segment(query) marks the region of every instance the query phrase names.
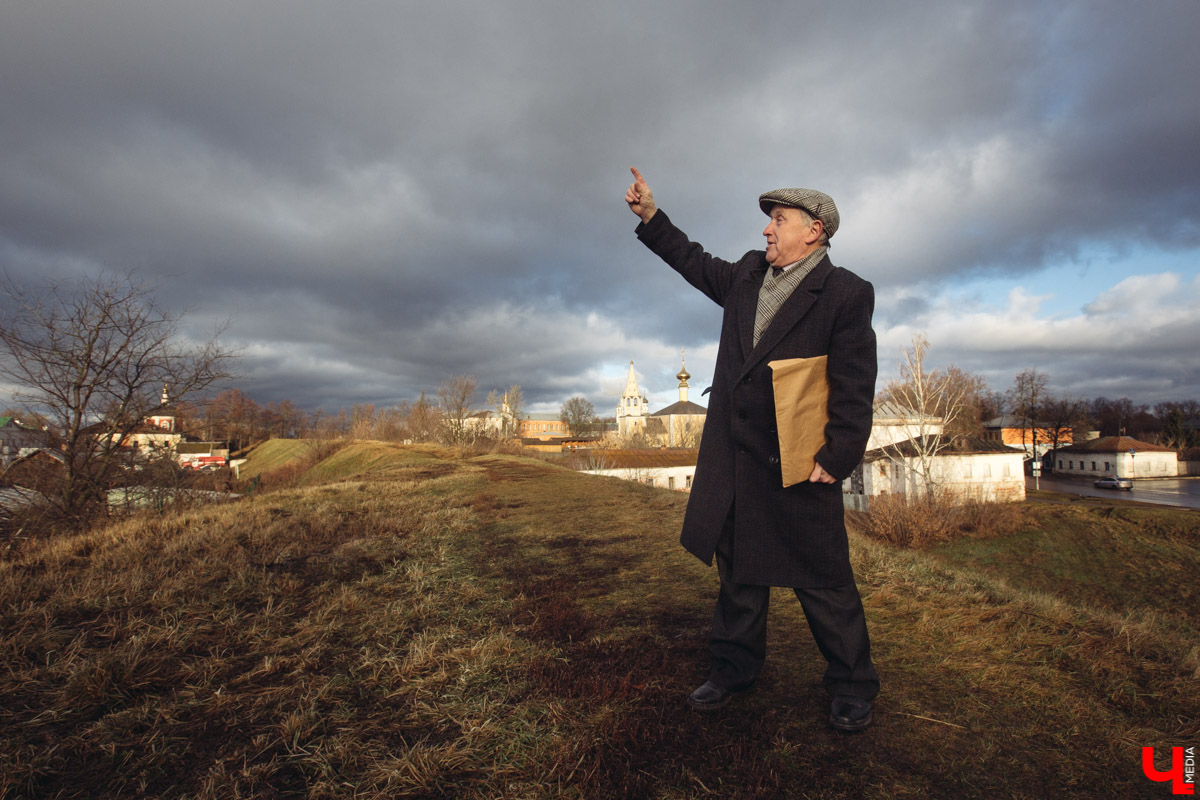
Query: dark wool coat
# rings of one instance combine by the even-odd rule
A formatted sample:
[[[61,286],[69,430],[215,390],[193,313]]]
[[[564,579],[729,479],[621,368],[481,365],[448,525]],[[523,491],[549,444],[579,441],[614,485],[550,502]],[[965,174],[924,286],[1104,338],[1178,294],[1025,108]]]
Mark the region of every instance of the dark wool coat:
[[[752,338],[760,288],[768,265],[764,251],[749,251],[736,264],[712,257],[673,225],[662,210],[636,229],[640,241],[724,309],[718,353],[695,475],[682,530],[681,543],[690,552],[710,565],[731,505],[734,510],[734,581],[748,584],[811,588],[844,586],[852,583],[840,481],[849,476],[861,459],[870,433],[877,364],[875,335],[871,325],[875,294],[870,283],[824,258],[785,301],[755,348]],[[783,489],[770,360],[828,355],[829,413],[825,445],[816,455],[817,462],[840,482],[825,484],[805,482]]]

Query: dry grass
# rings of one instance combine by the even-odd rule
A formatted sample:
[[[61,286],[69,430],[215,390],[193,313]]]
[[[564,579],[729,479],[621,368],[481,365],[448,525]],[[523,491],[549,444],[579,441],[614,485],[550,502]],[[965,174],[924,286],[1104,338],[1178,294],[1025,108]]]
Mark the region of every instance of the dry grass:
[[[323,467],[343,481],[262,494],[240,505],[130,521],[91,534],[31,544],[0,564],[0,794],[4,798],[403,798],[601,798],[1154,797],[1164,789],[1140,776],[1140,747],[1198,743],[1195,618],[1137,599],[1099,603],[1083,583],[1060,596],[1030,577],[1051,567],[1018,563],[952,550],[1000,536],[914,551],[854,535],[853,551],[884,684],[875,725],[864,736],[838,736],[825,725],[820,662],[795,602],[780,590],[772,614],[772,656],[757,688],[714,718],[691,713],[682,700],[706,672],[705,641],[716,577],[676,545],[685,496],[503,455],[462,458],[447,451],[362,445]],[[1158,543],[1190,565],[1200,547],[1192,528],[1160,518]]]
[[[963,538],[931,549],[939,560],[961,570],[1003,579],[1023,590],[1052,595],[1072,603],[1115,611],[1140,608],[1175,616],[1200,626],[1200,585],[1195,578],[1200,572],[1200,512],[1088,501],[1071,505],[1029,506],[1024,513],[1026,523],[1005,536]]]
[[[902,495],[888,495],[872,498],[870,513],[854,512],[850,516],[865,533],[887,543],[904,547],[924,547],[965,537],[988,538],[1010,534],[1029,523],[1024,504],[986,502],[960,499],[935,493],[911,498]]]

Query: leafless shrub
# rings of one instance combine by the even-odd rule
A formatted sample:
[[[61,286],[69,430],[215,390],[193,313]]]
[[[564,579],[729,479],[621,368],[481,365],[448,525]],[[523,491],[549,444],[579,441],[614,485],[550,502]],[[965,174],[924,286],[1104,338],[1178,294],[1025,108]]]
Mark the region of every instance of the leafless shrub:
[[[567,462],[568,466],[572,469],[583,471],[590,470],[608,469],[613,467],[615,460],[612,454],[598,449],[591,449],[577,451],[571,454]]]
[[[263,473],[246,482],[245,491],[256,491],[271,490],[295,487],[299,485],[302,477],[311,467],[313,463],[306,459],[299,459]]]
[[[486,432],[481,432],[458,445],[455,449],[456,454],[462,457],[471,457],[492,454],[521,455],[529,455],[528,451],[517,441],[502,436],[492,435]]]
[[[965,500],[946,493],[935,493],[916,497],[901,495],[886,495],[872,499],[869,513],[857,515],[866,533],[894,545],[917,548],[925,547],[965,536],[982,537],[998,536],[1013,532],[1025,522],[1025,514],[1020,504],[987,502],[969,499]]]

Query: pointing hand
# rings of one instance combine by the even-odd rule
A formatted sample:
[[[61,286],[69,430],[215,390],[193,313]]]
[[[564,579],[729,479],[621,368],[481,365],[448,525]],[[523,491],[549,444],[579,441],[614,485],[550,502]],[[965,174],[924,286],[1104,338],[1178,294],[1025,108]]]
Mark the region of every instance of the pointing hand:
[[[651,219],[657,210],[652,193],[646,181],[636,167],[630,167],[635,179],[627,191],[625,199],[631,210],[645,223]]]

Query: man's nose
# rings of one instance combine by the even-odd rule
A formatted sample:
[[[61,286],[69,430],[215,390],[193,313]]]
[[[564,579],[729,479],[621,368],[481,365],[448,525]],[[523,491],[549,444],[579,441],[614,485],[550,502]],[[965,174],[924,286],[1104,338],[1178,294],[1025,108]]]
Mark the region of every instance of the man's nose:
[[[766,236],[769,235],[771,225],[769,221],[768,223],[765,227],[762,233],[762,235]]]

